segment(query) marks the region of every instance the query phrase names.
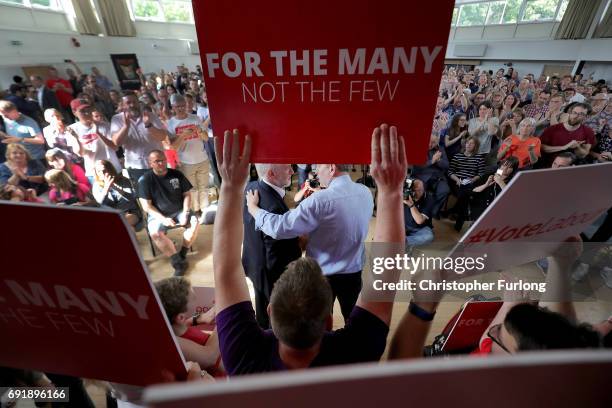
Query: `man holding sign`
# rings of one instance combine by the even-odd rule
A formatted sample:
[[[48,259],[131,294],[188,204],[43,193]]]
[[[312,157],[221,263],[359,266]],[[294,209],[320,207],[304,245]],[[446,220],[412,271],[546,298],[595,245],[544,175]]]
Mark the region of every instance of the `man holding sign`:
[[[240,218],[245,184],[249,169],[251,138],[246,136],[242,157],[239,157],[239,133],[235,129],[232,141],[229,130],[225,132],[223,155],[219,157],[219,167],[223,180],[214,232],[215,238],[213,245],[217,323],[221,353],[226,370],[233,375],[362,362],[379,360],[385,348],[393,304],[393,297],[388,301],[371,301],[362,293],[345,328],[331,332],[332,291],[317,262],[311,258],[302,258],[291,263],[277,282],[272,292],[269,309],[272,330],[264,331],[257,324],[245,279],[240,257],[243,226]],[[379,188],[378,215],[374,241],[385,243],[387,247],[403,249],[404,236],[402,202],[402,188],[407,168],[404,139],[397,136],[396,128],[384,125],[375,129],[372,139],[372,174]],[[216,149],[220,152],[220,145],[216,139]],[[389,276],[398,277],[392,270]]]

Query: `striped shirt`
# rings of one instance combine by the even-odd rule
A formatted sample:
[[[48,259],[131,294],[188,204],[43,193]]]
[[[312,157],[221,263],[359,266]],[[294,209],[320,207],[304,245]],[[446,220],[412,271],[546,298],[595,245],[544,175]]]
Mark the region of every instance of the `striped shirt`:
[[[467,157],[462,151],[454,156],[450,164],[449,172],[449,176],[454,174],[461,179],[470,179],[476,176],[482,176],[485,169],[485,154],[475,154]]]

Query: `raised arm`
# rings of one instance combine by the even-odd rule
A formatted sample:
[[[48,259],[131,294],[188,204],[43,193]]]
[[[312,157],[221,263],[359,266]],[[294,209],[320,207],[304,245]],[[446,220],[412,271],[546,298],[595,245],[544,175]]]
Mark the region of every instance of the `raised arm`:
[[[407,172],[407,163],[403,136],[398,136],[396,127],[383,124],[373,132],[371,144],[371,173],[378,187],[377,214],[374,238],[374,243],[386,243],[385,247],[381,246],[376,256],[394,257],[398,254],[403,255],[405,235],[403,205],[402,201],[403,197],[402,191]],[[375,315],[387,324],[390,324],[395,291],[391,291],[392,297],[386,301],[374,301],[376,294],[372,286],[367,280],[372,277],[368,276],[364,278],[364,286],[356,305]],[[379,276],[387,282],[396,282],[399,277],[399,271],[388,271]]]
[[[249,136],[245,136],[244,149],[240,157],[239,132],[235,129],[232,136],[228,130],[224,132],[223,154],[217,156],[219,172],[223,180],[214,227],[213,252],[213,264],[215,284],[215,300],[218,313],[228,307],[244,301],[249,301],[250,297],[241,260],[241,248],[243,236],[243,226],[242,217],[244,194],[244,190],[249,172],[249,162],[251,147],[251,141]],[[215,151],[220,152],[219,137],[214,137]]]

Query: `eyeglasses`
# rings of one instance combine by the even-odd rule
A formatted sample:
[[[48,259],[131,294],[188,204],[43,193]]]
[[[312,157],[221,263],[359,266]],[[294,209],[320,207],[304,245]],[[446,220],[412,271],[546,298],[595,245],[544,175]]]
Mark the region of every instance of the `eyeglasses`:
[[[587,115],[587,113],[585,112],[571,112],[570,114],[578,116],[581,116],[586,117]]]
[[[501,323],[495,325],[490,328],[487,334],[488,337],[496,344],[507,353],[512,354],[512,352],[508,350],[508,349],[501,341],[500,335],[501,331],[502,324]]]

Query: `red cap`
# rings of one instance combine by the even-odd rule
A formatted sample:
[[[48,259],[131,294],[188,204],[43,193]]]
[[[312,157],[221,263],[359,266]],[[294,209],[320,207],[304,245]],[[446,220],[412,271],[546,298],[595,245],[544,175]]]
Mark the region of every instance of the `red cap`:
[[[84,100],[82,99],[73,99],[70,103],[70,105],[71,109],[75,112],[77,112],[83,109],[83,108],[87,108],[91,106]]]

